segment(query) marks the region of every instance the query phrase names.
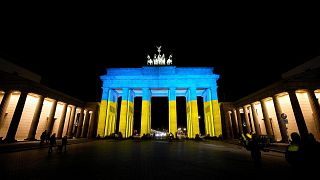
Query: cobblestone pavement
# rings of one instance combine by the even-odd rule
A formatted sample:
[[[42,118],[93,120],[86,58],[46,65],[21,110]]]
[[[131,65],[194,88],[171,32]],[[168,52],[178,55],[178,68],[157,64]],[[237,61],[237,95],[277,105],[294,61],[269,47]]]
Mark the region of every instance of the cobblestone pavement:
[[[201,178],[210,179],[267,179],[274,178],[278,179],[283,178],[287,179],[295,173],[285,160],[283,153],[273,152],[262,152],[262,167],[255,167],[248,151],[241,147],[233,144],[216,141],[205,142],[187,141],[172,142],[164,141],[146,141],[124,140],[120,141],[110,140],[98,140],[84,143],[72,144],[68,146],[66,153],[59,153],[55,151],[48,155],[48,149],[42,148],[25,151],[6,153],[0,153],[0,179],[89,179],[184,179],[197,179]]]

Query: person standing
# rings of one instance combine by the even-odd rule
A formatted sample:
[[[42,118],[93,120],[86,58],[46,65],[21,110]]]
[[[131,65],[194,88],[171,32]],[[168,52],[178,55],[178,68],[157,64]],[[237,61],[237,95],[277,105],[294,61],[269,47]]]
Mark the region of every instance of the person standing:
[[[249,148],[249,149],[251,152],[251,158],[253,159],[254,163],[255,166],[257,167],[261,167],[261,148],[259,142],[258,136],[255,133],[253,136],[252,134],[252,139],[250,140],[248,144]]]
[[[65,154],[66,153],[67,147],[67,136],[65,135],[62,139],[62,152],[63,150]]]
[[[301,143],[301,139],[300,135],[296,132],[292,132],[290,136],[291,137],[291,141],[289,145],[287,146],[285,154],[285,158],[289,164],[293,165],[294,166],[301,165],[303,159],[302,158]]]
[[[49,145],[48,153],[51,153],[52,151],[53,146],[57,145],[56,144],[56,140],[55,133],[53,133],[50,138]]]

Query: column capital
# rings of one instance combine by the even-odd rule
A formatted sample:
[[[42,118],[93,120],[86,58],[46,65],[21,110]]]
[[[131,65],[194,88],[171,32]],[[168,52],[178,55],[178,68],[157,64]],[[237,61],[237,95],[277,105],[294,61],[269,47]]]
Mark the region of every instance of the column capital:
[[[285,92],[289,93],[287,94],[294,93],[298,90],[296,89],[290,89]]]

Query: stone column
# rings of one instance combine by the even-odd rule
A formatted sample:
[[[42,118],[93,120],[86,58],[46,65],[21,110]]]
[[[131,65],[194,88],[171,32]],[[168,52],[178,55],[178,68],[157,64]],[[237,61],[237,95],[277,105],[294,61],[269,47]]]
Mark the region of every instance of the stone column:
[[[103,88],[102,98],[101,100],[99,114],[98,119],[97,136],[104,137],[105,135],[106,119],[107,108],[107,104],[108,98],[109,88]]]
[[[143,134],[148,134],[151,130],[151,92],[149,88],[143,88],[142,91],[142,101],[141,118],[141,125],[140,136],[143,136]]]
[[[191,111],[191,117],[192,129],[192,133],[191,138],[195,138],[197,134],[200,135],[199,120],[198,116],[198,112],[197,99],[196,88],[192,87],[191,89],[190,87],[190,98],[188,103],[190,103]]]
[[[114,90],[110,89],[108,93],[107,110],[107,112],[105,120],[105,131],[104,136],[109,136],[116,132],[116,126],[117,110],[117,106],[118,96],[116,92]]]
[[[80,116],[79,120],[76,134],[76,138],[79,138],[81,136],[83,123],[84,115],[84,108],[81,108],[80,112]]]
[[[37,104],[33,117],[32,121],[28,135],[27,139],[25,140],[35,140],[36,131],[38,126],[40,115],[41,113],[44,100],[44,97],[41,95],[39,95],[38,103]]]
[[[222,125],[221,121],[220,106],[218,102],[218,98],[216,88],[215,89],[211,88],[210,90],[211,94],[211,100],[213,111],[213,120],[214,128],[213,128],[215,133],[213,134],[217,137],[222,136]]]
[[[308,133],[308,130],[303,116],[302,111],[297,98],[295,91],[291,90],[292,91],[288,91],[289,96],[292,107],[297,124],[299,131],[300,134],[302,138],[305,137],[307,137]]]
[[[73,137],[73,133],[72,132],[75,118],[76,112],[76,108],[77,107],[73,106],[71,112],[71,116],[69,120],[68,128],[67,133],[68,138],[72,138]]]
[[[11,91],[6,91],[4,95],[0,105],[0,127],[2,124],[2,122],[6,113],[7,108],[10,100],[11,95]]]
[[[126,133],[127,122],[128,114],[127,116],[128,112],[127,113],[128,109],[128,97],[129,89],[127,88],[123,88],[122,100],[121,105],[120,114],[119,129],[119,133],[123,134],[122,135],[122,137],[124,137]]]
[[[265,124],[266,128],[267,135],[268,135],[272,136],[273,134],[273,133],[270,120],[268,113],[267,106],[265,100],[262,100],[260,101],[263,114]]]
[[[234,138],[239,138],[239,130],[237,126],[236,117],[235,112],[234,114],[234,110],[232,110],[230,116],[232,123],[233,134]]]
[[[130,125],[131,121],[133,121],[134,105],[134,98],[133,91],[128,89],[129,88],[123,88],[122,100],[121,105],[120,115],[119,130],[124,138],[131,136],[130,132],[133,132],[128,128],[132,128],[128,125]]]
[[[84,122],[83,130],[81,136],[82,138],[86,138],[88,133],[88,129],[90,117],[91,117],[91,112],[90,114],[88,109],[87,111]]]
[[[226,122],[225,123],[225,127],[226,131],[224,137],[224,139],[229,139],[234,137],[233,132],[232,126],[231,123],[231,118],[230,113],[229,111],[225,111],[224,114],[224,118]]]
[[[243,130],[243,126],[242,125],[243,123],[241,118],[240,109],[238,108],[236,108],[236,112],[238,124],[239,132],[241,135],[244,131]]]
[[[213,114],[213,110],[211,100],[212,99],[211,96],[210,89],[206,89],[206,90],[203,94],[203,105],[204,117],[205,131],[205,135],[208,136],[214,136],[214,125]]]
[[[248,131],[250,134],[251,130],[252,132],[249,120],[247,107],[243,106],[243,109],[245,120],[247,133]]]
[[[309,90],[308,88],[307,92],[309,100],[311,107],[311,109],[313,113],[314,120],[316,127],[318,133],[320,133],[320,106],[313,90]]]
[[[57,139],[61,139],[62,138],[63,128],[64,130],[65,119],[67,111],[67,109],[68,105],[65,103],[64,103],[61,115],[59,126],[57,134]]]
[[[97,109],[94,109],[91,115],[89,122],[89,127],[88,138],[94,138],[96,131],[95,126],[96,128],[96,117]]]
[[[169,99],[168,97],[169,103],[169,133],[172,133],[176,138],[177,128],[177,119],[176,102],[176,89],[174,88],[170,88],[169,91]]]
[[[50,134],[51,136],[53,126],[54,126],[55,119],[54,118],[57,104],[57,100],[53,100],[51,108],[48,119],[47,129],[46,127],[48,134]]]
[[[251,108],[254,122],[256,133],[257,135],[261,135],[261,130],[259,124],[257,113],[255,108],[255,104],[253,103],[251,103]]]
[[[282,138],[281,142],[283,142],[288,143],[289,141],[288,142],[288,137],[287,128],[283,121],[281,117],[282,111],[279,100],[277,96],[278,95],[275,95],[271,98],[273,98],[273,101],[275,109],[276,114],[279,127],[281,136]]]
[[[7,142],[16,142],[15,137],[17,130],[18,126],[20,122],[21,117],[24,107],[28,93],[24,91],[21,91],[21,93],[16,107],[14,113],[8,130],[7,133],[6,137],[4,141]]]

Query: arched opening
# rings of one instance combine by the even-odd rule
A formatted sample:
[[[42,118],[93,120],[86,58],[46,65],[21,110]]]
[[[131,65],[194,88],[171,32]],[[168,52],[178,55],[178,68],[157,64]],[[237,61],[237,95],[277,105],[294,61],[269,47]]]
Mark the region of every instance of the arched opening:
[[[141,128],[141,119],[142,103],[142,97],[135,97],[134,100],[134,111],[133,128],[133,135],[136,136],[140,134]]]
[[[186,98],[184,97],[176,97],[177,116],[177,126],[178,134],[181,138],[182,137],[186,136],[187,130],[187,123],[186,106]]]
[[[119,127],[120,117],[121,105],[122,97],[118,97],[117,106],[117,111],[116,122],[115,133],[118,133],[119,131]]]
[[[168,97],[152,97],[151,100],[151,129],[157,130],[160,131],[164,131],[168,132],[169,126],[169,120],[168,113],[169,115],[168,104]]]
[[[205,125],[204,120],[205,122],[204,112],[203,101],[203,97],[199,97],[199,95],[197,98],[198,112],[199,125],[200,133],[201,135],[205,135]]]

